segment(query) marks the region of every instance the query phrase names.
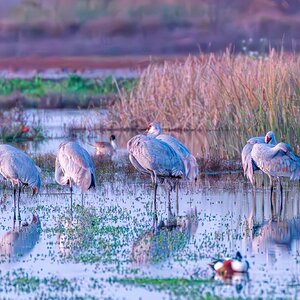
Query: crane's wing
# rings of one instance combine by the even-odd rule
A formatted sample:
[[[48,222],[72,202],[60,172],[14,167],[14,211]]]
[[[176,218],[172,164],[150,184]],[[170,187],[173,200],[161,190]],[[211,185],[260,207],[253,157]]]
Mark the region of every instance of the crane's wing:
[[[186,172],[186,176],[188,180],[197,180],[199,173],[199,167],[196,158],[191,154],[183,160],[185,167]]]
[[[295,155],[291,152],[284,152],[283,150],[274,148],[270,145],[264,144],[254,145],[252,152],[252,156],[260,169],[266,173],[272,176],[277,177],[288,177],[293,180],[300,179],[300,158]]]
[[[28,155],[21,151],[11,146],[5,145],[5,151],[0,151],[0,173],[6,178],[13,181],[19,181],[24,184],[26,184],[32,188],[40,189],[41,182],[39,173],[37,168],[32,159]]]
[[[134,156],[130,154],[129,157],[129,159],[133,166],[140,172],[144,174],[150,174],[150,172],[146,169],[143,168],[135,158]]]
[[[63,169],[61,167],[58,156],[57,155],[55,162],[55,178],[56,182],[60,184],[61,185],[66,185],[68,182],[68,178],[69,177],[65,176]]]
[[[128,150],[130,155],[132,155],[141,167],[149,171],[154,171],[157,175],[162,176],[167,176],[178,177],[185,176],[185,170],[182,159],[180,157],[169,145],[162,141],[152,138],[147,137],[142,135],[138,135],[130,140],[128,143]]]
[[[70,142],[61,145],[57,158],[58,158],[57,173],[57,179],[64,183],[66,179],[64,177],[72,179],[76,185],[78,185],[83,191],[87,191],[90,187],[95,186],[96,179],[94,166],[90,156],[86,150],[81,147],[78,143],[74,142]]]
[[[163,141],[169,145],[174,149],[176,153],[180,155],[182,159],[187,157],[190,155],[190,151],[187,149],[185,145],[178,140],[172,136],[165,134],[161,134],[157,136],[156,139]]]
[[[91,183],[89,187],[87,188],[96,187],[96,173],[94,164],[90,155],[83,147],[82,150],[82,151],[85,158],[85,160],[87,163],[90,169],[91,175]]]
[[[254,184],[254,171],[260,170],[252,158],[251,153],[253,148],[253,144],[247,143],[244,147],[242,151],[242,164],[244,172],[244,176],[245,176],[250,180],[251,184]]]
[[[265,137],[260,136],[262,137],[254,137],[250,138],[247,142],[247,144],[251,144],[253,145],[257,143],[265,143]]]
[[[155,138],[162,141],[166,143],[174,149],[176,153],[180,156],[183,161],[185,168],[186,175],[188,180],[196,180],[199,173],[199,169],[198,164],[195,157],[192,155],[185,145],[178,140],[172,136],[165,134],[160,134]]]
[[[292,153],[286,153],[280,150],[279,150],[275,156],[270,160],[265,163],[264,168],[268,169],[269,172],[271,176],[277,176],[290,177],[290,179],[295,180],[299,180],[300,178],[300,159],[297,157]]]
[[[265,142],[265,138],[263,137],[253,137],[248,140],[246,145],[243,147],[241,157],[242,155],[242,164],[244,172],[244,176],[246,176],[250,181],[253,186],[254,183],[254,172],[260,170],[260,169],[257,165],[251,154],[254,144],[266,143]]]

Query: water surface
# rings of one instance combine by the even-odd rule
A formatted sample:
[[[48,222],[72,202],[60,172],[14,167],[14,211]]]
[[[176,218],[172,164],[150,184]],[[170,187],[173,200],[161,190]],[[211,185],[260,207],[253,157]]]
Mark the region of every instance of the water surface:
[[[158,196],[158,214],[160,223],[173,224],[176,218],[176,226],[153,228],[152,191],[150,179],[135,172],[129,174],[126,168],[127,160],[121,166],[118,160],[124,158],[127,140],[136,133],[132,132],[115,132],[122,155],[108,162],[116,172],[110,173],[105,166],[97,168],[97,189],[84,195],[83,201],[79,190],[75,189],[72,205],[68,188],[55,185],[53,170],[42,173],[43,186],[39,195],[33,198],[27,193],[21,194],[21,224],[13,224],[12,191],[8,184],[1,185],[0,196],[0,268],[1,272],[0,289],[8,298],[70,298],[83,297],[87,298],[150,299],[196,298],[207,293],[219,297],[268,298],[297,298],[300,285],[299,255],[300,251],[300,223],[299,184],[284,183],[283,202],[275,192],[271,200],[268,188],[258,188],[255,193],[240,173],[209,175],[202,174],[198,183],[181,184],[179,196],[179,215],[176,215],[174,191],[172,195],[172,216],[168,212],[165,187],[160,185]],[[27,112],[32,120],[38,116],[49,138],[40,142],[30,142],[17,146],[24,147],[31,155],[55,153],[60,142],[70,137],[71,132],[93,154],[94,148],[88,144],[98,140],[108,140],[111,132],[102,132],[96,128],[100,121],[105,121],[106,111],[33,111]],[[238,249],[250,263],[249,276],[236,276],[231,280],[215,277],[207,264],[214,257],[234,256]],[[206,140],[198,133],[175,133],[199,157],[212,154],[218,139],[223,139],[222,133],[214,133]],[[178,284],[174,287],[168,280],[166,285],[162,279],[190,280],[190,285]]]

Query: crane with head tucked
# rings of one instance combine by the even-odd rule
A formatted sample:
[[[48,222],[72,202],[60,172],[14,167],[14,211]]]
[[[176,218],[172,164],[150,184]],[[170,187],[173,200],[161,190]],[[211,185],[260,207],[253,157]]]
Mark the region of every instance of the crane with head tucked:
[[[68,142],[64,142],[60,144],[58,152],[55,163],[55,178],[57,182],[61,185],[65,185],[69,184],[70,188],[71,198],[72,202],[72,181],[81,189],[82,193],[87,191],[89,189],[96,186],[96,174],[94,165],[90,155],[87,151],[76,142],[72,141]]]
[[[254,161],[251,155],[253,147],[256,144],[268,144],[274,147],[277,143],[275,136],[275,134],[271,131],[270,131],[264,136],[266,137],[253,137],[248,140],[246,145],[243,147],[242,154],[242,164],[244,172],[244,176],[246,176],[254,187],[256,184],[254,174],[254,172],[259,171],[260,169]]]
[[[271,198],[272,200],[273,186],[273,179],[275,178],[279,179],[281,196],[282,199],[282,185],[280,179],[282,177],[287,177],[293,180],[300,180],[300,157],[294,154],[292,149],[290,145],[281,142],[274,146],[264,143],[254,144],[251,154],[253,160],[259,169],[263,171],[270,178]]]
[[[41,169],[36,166],[32,159],[26,154],[20,150],[10,145],[2,144],[0,147],[0,173],[5,179],[10,181],[13,187],[14,201],[14,225],[16,220],[16,206],[18,209],[18,215],[19,223],[21,219],[19,206],[21,190],[22,186],[29,186],[32,190],[33,195],[37,194],[40,188],[41,183],[40,176]],[[17,196],[17,189],[18,191],[18,199]]]
[[[129,154],[129,158],[133,166],[141,173],[150,175],[154,186],[154,198],[153,202],[154,206],[154,222],[157,223],[157,214],[156,197],[157,193],[158,179],[164,180],[165,179],[171,180],[172,179],[185,178],[186,174],[184,164],[181,158],[172,147],[163,141],[150,136],[140,135],[135,136],[128,141],[127,146]],[[170,210],[170,191],[168,195],[169,205],[169,212]]]

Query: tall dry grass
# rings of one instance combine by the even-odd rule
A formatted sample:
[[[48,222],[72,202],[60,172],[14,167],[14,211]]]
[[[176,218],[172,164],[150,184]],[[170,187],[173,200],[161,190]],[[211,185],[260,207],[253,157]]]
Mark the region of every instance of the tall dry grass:
[[[299,120],[300,94],[300,55],[277,53],[272,50],[266,58],[254,58],[243,55],[232,55],[229,51],[218,55],[213,54],[187,57],[184,62],[166,62],[162,65],[153,64],[143,71],[135,88],[129,93],[120,92],[121,99],[110,112],[109,126],[125,128],[144,128],[149,121],[156,120],[166,129],[207,131],[214,130],[238,131],[246,138],[253,135],[262,134],[269,130],[274,130],[278,137],[288,142],[298,142],[297,138],[300,132]]]

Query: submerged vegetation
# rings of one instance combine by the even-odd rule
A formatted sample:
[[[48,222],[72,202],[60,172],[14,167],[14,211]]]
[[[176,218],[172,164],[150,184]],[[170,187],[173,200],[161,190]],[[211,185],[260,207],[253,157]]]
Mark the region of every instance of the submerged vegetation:
[[[193,56],[187,57],[185,61],[167,61],[162,65],[153,64],[143,71],[139,80],[133,90],[122,94],[121,101],[116,103],[110,114],[109,126],[116,128],[122,124],[122,128],[144,128],[149,121],[155,120],[169,130],[220,130],[239,131],[247,137],[273,130],[279,138],[285,137],[288,142],[298,143],[297,137],[300,132],[299,124],[300,118],[299,110],[300,88],[300,71],[299,66],[300,56],[296,54],[277,53],[272,50],[268,56],[255,58],[244,55],[233,55],[228,51],[222,54],[216,54]]]
[[[0,288],[1,292],[10,293],[14,292],[20,295],[27,295],[31,293],[36,293],[43,294],[43,292],[47,292],[48,297],[51,295],[56,297],[53,298],[58,299],[59,293],[73,293],[76,291],[78,292],[80,289],[76,282],[72,282],[65,278],[59,278],[55,276],[47,277],[33,276],[28,274],[24,269],[20,268],[10,272],[0,272],[1,276],[0,281]]]
[[[68,107],[87,107],[91,105],[102,105],[109,100],[112,101],[116,100],[118,92],[122,90],[129,92],[135,84],[135,80],[131,79],[116,79],[110,76],[100,79],[89,79],[83,78],[77,75],[70,75],[67,79],[61,80],[45,80],[38,76],[33,79],[35,80],[16,79],[0,79],[0,100],[1,106],[7,108],[15,106],[16,102],[21,101],[23,106],[28,107],[52,108],[57,107],[61,108]]]
[[[130,286],[143,287],[149,290],[159,291],[162,292],[166,292],[177,297],[182,297],[192,299],[201,299],[205,300],[214,299],[220,299],[219,297],[211,295],[210,293],[203,293],[200,288],[208,284],[213,284],[213,280],[207,279],[195,279],[173,278],[151,278],[147,277],[143,278],[136,277],[138,278],[111,279],[112,283],[119,283],[123,285]]]

